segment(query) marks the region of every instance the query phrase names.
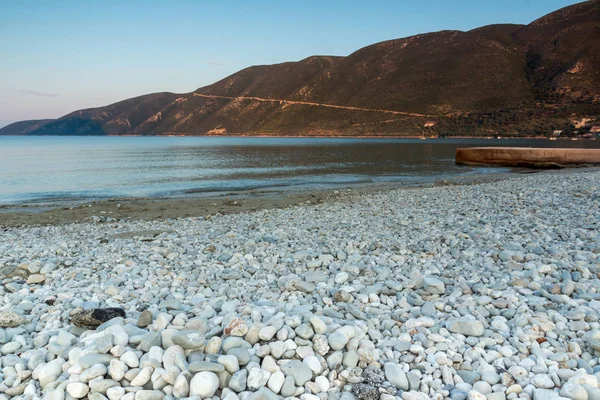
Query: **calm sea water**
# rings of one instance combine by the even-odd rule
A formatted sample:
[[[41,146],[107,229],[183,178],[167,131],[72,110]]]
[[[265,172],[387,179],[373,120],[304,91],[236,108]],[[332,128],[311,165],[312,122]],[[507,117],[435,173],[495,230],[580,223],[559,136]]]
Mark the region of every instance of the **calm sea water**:
[[[357,183],[399,181],[413,184],[457,175],[501,171],[505,169],[460,167],[454,165],[455,148],[466,146],[596,147],[600,147],[600,142],[590,141],[501,140],[441,139],[437,140],[385,139],[246,138],[172,137],[0,137],[0,204],[29,203],[97,199],[136,196],[161,196],[281,187],[330,187]]]

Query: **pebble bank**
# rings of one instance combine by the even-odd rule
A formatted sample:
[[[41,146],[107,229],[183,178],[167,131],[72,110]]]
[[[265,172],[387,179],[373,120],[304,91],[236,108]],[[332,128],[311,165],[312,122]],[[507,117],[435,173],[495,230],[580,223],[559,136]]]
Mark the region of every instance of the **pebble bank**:
[[[332,202],[256,212],[148,222],[123,222],[99,217],[85,223],[58,226],[5,228],[0,231],[0,399],[108,399],[112,400],[205,399],[265,399],[458,400],[553,399],[598,400],[600,372],[600,172],[581,172],[565,174],[539,173],[487,184],[396,190],[357,195],[349,193]]]

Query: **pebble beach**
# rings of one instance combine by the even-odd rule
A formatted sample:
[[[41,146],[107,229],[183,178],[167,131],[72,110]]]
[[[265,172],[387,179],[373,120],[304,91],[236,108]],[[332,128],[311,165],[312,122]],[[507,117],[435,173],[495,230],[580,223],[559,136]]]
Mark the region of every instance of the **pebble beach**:
[[[123,221],[101,215],[84,222],[51,226],[0,226],[0,399],[108,399],[113,400],[208,399],[411,400],[600,399],[600,172],[583,170],[514,176],[500,181],[477,184],[389,190],[358,194],[339,192],[335,199],[318,204],[308,201],[285,208],[147,221]]]

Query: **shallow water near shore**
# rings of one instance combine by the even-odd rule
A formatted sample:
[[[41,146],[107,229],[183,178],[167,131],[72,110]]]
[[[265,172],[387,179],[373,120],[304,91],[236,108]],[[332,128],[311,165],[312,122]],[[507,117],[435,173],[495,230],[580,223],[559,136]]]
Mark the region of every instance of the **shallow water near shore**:
[[[211,194],[256,189],[281,188],[327,188],[357,184],[394,182],[413,185],[470,174],[509,173],[510,169],[494,168],[459,167],[454,165],[455,148],[469,146],[580,147],[587,148],[600,148],[600,141],[498,140],[470,139],[368,139],[205,137],[0,137],[0,204],[49,203],[132,197],[152,197]]]

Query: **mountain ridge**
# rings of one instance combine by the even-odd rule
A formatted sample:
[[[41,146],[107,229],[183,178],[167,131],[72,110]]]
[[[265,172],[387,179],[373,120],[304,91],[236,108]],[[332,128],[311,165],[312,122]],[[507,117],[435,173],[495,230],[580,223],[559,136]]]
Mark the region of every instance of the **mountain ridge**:
[[[214,83],[184,94],[156,93],[136,97],[102,107],[79,110],[22,133],[32,135],[216,135],[239,134],[365,136],[491,136],[525,136],[548,135],[557,129],[570,134],[576,132],[574,120],[600,118],[600,52],[600,0],[592,0],[566,7],[542,17],[527,25],[509,24],[488,25],[468,31],[445,30],[385,41],[361,48],[347,56],[311,56],[299,61],[248,67]],[[0,135],[12,130],[12,124],[0,130]],[[578,131],[584,134],[589,127],[583,126]]]
[[[0,135],[12,135],[16,136],[25,135],[51,122],[56,121],[56,119],[41,119],[37,120],[27,120],[11,123],[1,128],[0,129]]]

